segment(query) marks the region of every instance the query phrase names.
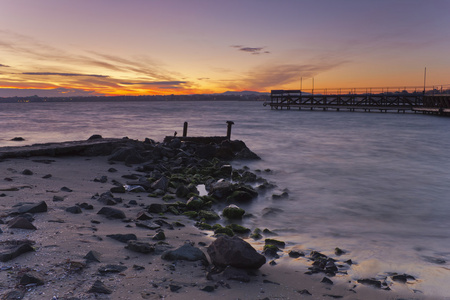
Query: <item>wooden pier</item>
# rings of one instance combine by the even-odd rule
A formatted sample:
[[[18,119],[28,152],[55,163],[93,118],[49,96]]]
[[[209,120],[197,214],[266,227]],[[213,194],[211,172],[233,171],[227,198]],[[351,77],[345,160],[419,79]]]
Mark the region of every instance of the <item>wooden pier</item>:
[[[293,109],[302,110],[319,110],[326,111],[330,110],[339,111],[389,112],[406,113],[422,113],[446,115],[450,115],[450,95],[424,95],[423,92],[405,92],[359,93],[342,93],[322,94],[305,93],[299,90],[271,90],[271,101],[263,104],[270,107],[271,109],[282,110],[284,109],[289,110]]]

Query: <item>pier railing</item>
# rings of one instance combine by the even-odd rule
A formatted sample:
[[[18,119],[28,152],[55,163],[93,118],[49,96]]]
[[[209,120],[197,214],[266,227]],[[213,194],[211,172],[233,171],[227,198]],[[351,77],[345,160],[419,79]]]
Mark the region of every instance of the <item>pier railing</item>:
[[[271,103],[264,103],[274,109],[308,109],[313,110],[320,109],[325,111],[330,109],[338,111],[342,110],[357,111],[378,111],[382,112],[395,111],[401,113],[420,111],[425,112],[425,108],[441,108],[440,112],[448,108],[450,114],[450,95],[440,94],[448,90],[431,88],[407,87],[401,88],[363,88],[308,90],[271,90]]]

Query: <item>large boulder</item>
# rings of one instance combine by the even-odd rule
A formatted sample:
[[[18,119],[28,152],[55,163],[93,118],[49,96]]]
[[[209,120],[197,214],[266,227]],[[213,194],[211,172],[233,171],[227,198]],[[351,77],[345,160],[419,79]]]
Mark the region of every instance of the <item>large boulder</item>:
[[[230,266],[240,268],[258,269],[266,262],[266,258],[260,254],[248,243],[236,236],[232,237],[224,236],[220,236],[207,248],[207,252],[209,255],[213,264],[220,267]]]

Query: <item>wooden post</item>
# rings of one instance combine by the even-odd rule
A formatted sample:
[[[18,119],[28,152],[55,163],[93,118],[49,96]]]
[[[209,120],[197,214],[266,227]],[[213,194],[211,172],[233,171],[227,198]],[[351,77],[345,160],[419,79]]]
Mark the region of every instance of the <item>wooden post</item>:
[[[225,123],[229,124],[227,126],[227,139],[230,140],[231,136],[231,131],[232,125],[235,123],[232,121],[228,121]]]
[[[183,137],[187,137],[188,122],[184,122],[183,133]]]

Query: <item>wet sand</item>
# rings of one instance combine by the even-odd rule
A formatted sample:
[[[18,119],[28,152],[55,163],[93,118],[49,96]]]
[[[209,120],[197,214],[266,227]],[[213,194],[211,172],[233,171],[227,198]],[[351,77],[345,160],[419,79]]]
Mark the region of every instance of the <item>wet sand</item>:
[[[252,274],[250,282],[242,282],[234,280],[208,280],[206,276],[208,269],[199,262],[178,261],[174,262],[163,260],[160,253],[142,254],[125,249],[124,244],[110,238],[106,235],[134,233],[142,242],[154,243],[155,230],[137,227],[134,223],[108,219],[97,213],[104,205],[92,197],[97,194],[101,194],[113,187],[112,181],[126,182],[122,175],[137,173],[134,166],[127,166],[122,163],[110,164],[105,157],[33,157],[24,159],[6,159],[0,162],[0,196],[1,220],[8,222],[7,212],[15,205],[22,202],[47,202],[48,212],[34,214],[33,224],[38,230],[13,229],[1,223],[0,241],[28,239],[34,241],[35,251],[24,254],[10,261],[0,263],[0,295],[4,295],[15,289],[25,291],[24,299],[205,299],[209,298],[222,299],[419,299],[430,299],[420,294],[413,294],[406,286],[403,290],[385,291],[356,283],[346,276],[332,277],[334,284],[321,283],[324,274],[306,275],[308,258],[290,258],[285,254],[274,266],[267,263]],[[175,249],[189,241],[206,253],[206,248],[214,239],[209,231],[201,231],[194,226],[195,221],[185,216],[167,213],[163,215],[153,214],[153,218],[163,218],[169,225],[178,222],[186,226],[174,226],[173,230],[162,226],[166,237],[160,249]],[[160,198],[148,197],[148,193],[134,193],[114,194],[124,200],[115,207],[125,211],[127,219],[131,220],[150,203],[166,203]],[[44,278],[44,285],[18,286],[18,277],[29,270],[37,271]],[[100,275],[98,269],[108,264],[127,266],[123,272]],[[96,280],[100,280],[113,293],[101,294],[88,292]],[[65,211],[66,208],[81,203],[93,204],[93,210],[82,209],[82,214],[73,214]],[[100,253],[100,262],[86,263],[84,256],[91,250]],[[262,251],[262,244],[247,239],[258,251]],[[103,183],[93,180],[107,175],[107,181]],[[209,293],[201,289],[212,285],[215,289]],[[32,175],[21,174],[26,169],[32,170]],[[54,201],[54,196],[63,197],[63,201]],[[107,172],[112,167],[118,172]],[[51,178],[42,178],[50,173]]]

